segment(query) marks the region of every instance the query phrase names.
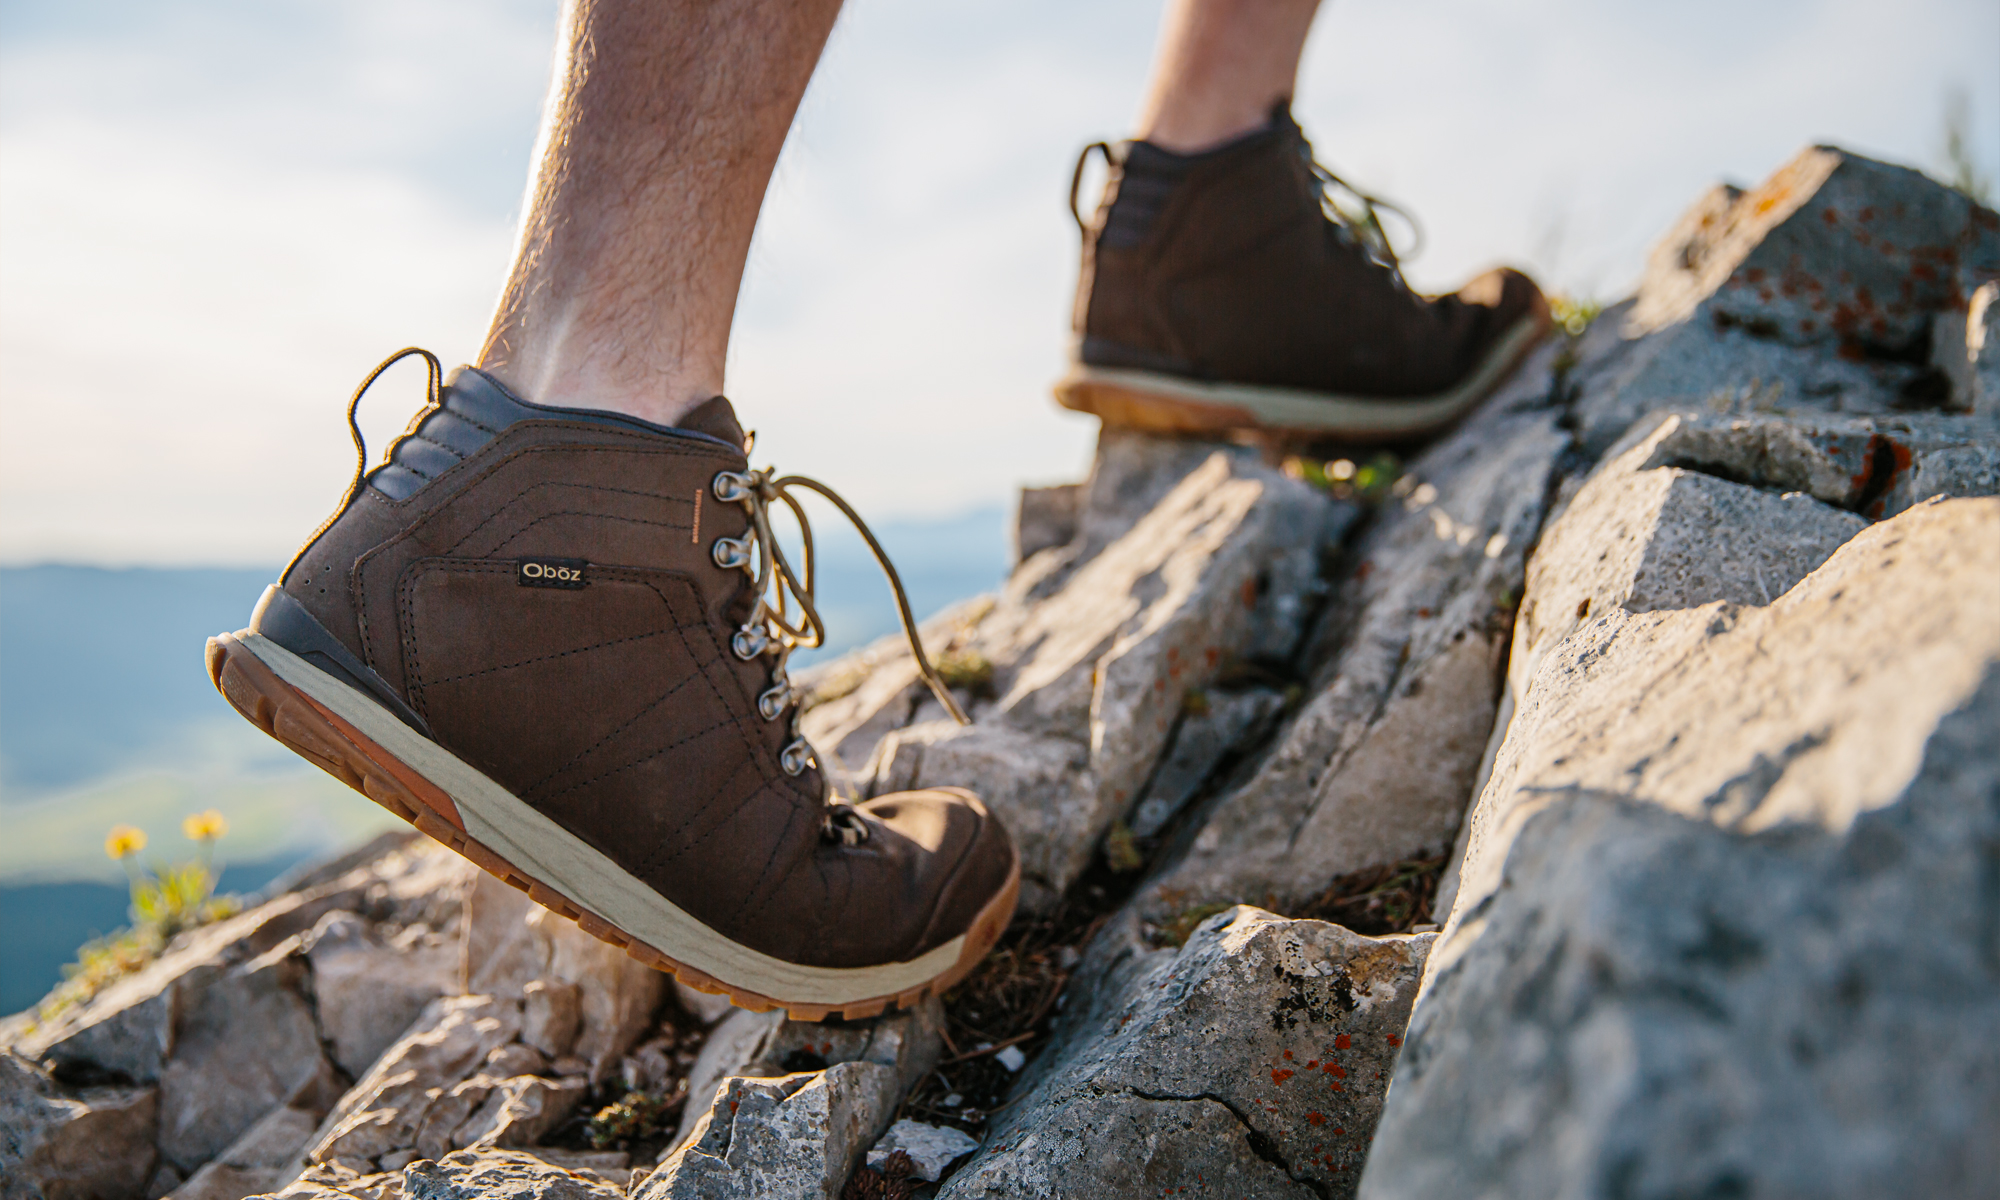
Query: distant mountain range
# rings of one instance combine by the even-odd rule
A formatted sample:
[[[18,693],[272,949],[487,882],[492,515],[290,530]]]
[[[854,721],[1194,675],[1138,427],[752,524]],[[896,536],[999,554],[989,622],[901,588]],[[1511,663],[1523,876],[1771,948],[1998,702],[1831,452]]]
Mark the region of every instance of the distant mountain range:
[[[137,825],[151,837],[145,859],[172,861],[192,854],[178,829],[183,815],[212,807],[222,811],[232,828],[219,847],[232,887],[255,887],[295,861],[339,848],[396,823],[394,818],[262,735],[233,712],[209,684],[201,663],[204,641],[215,632],[240,628],[275,570],[107,568],[45,565],[0,568],[0,814],[9,824],[0,844],[0,1013],[30,1004],[58,979],[57,969],[81,941],[123,923],[121,872],[101,851],[105,831],[116,822]],[[1006,513],[995,507],[944,520],[889,522],[874,530],[892,556],[919,616],[1000,584],[1009,564]],[[888,590],[859,536],[830,522],[814,531],[819,554],[818,607],[828,627],[830,655],[895,630],[898,624]]]

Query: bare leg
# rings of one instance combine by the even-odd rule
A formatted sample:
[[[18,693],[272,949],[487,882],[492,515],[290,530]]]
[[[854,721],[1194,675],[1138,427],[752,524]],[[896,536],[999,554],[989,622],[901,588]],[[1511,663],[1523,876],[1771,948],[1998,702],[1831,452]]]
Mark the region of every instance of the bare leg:
[[[797,107],[838,12],[841,0],[568,0],[560,30],[556,70],[516,256],[479,361],[496,377],[535,402],[613,410],[668,424],[722,389],[725,356],[739,285],[762,197]]]
[[[1151,84],[1134,136],[1173,152],[1190,153],[1212,148],[1265,125],[1274,103],[1293,94],[1300,55],[1320,0],[1168,0]]]

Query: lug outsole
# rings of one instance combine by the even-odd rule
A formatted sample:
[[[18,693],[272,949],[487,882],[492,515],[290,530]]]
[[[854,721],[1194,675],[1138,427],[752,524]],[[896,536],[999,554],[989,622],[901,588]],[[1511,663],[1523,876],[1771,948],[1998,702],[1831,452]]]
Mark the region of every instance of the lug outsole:
[[[326,708],[286,682],[230,634],[209,639],[205,658],[211,680],[231,706],[258,728],[310,762],[548,910],[575,922],[582,931],[699,991],[727,996],[734,1005],[760,1013],[782,1007],[790,1019],[811,1022],[879,1016],[891,1007],[910,1008],[930,994],[942,995],[969,973],[999,939],[1012,915],[1020,890],[1018,863],[1002,891],[982,909],[967,932],[963,952],[950,969],[922,984],[897,992],[840,1004],[815,1004],[768,996],[729,984],[637,939],[501,857],[465,832],[455,805],[447,794]]]
[[[1491,376],[1433,419],[1408,420],[1415,407],[1409,400],[1343,398],[1362,410],[1349,422],[1295,424],[1258,409],[1269,395],[1286,392],[1296,413],[1298,401],[1315,401],[1313,393],[1263,387],[1204,383],[1146,371],[1095,368],[1078,362],[1053,387],[1055,399],[1062,407],[1099,416],[1108,425],[1164,435],[1218,437],[1248,433],[1279,444],[1305,444],[1321,440],[1367,443],[1395,442],[1432,435],[1455,424],[1495,391],[1553,327],[1545,303],[1530,311],[1516,330],[1500,340],[1493,355],[1472,374]]]

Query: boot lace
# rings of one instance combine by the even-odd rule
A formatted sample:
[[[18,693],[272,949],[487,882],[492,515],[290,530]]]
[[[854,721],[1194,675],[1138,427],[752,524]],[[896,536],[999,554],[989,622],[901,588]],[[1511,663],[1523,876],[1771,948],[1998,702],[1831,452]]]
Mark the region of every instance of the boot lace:
[[[751,612],[729,641],[732,654],[747,662],[763,657],[770,659],[770,686],[756,698],[759,717],[772,722],[788,716],[791,738],[779,754],[781,769],[796,776],[816,762],[814,751],[798,730],[803,696],[792,687],[786,665],[794,649],[814,649],[825,643],[824,626],[814,603],[815,551],[809,520],[793,489],[814,492],[835,506],[859,532],[888,581],[906,637],[921,677],[952,718],[963,726],[971,723],[926,655],[898,573],[868,526],[851,506],[826,485],[805,476],[777,477],[773,468],[724,472],[715,475],[710,488],[718,501],[743,505],[752,522],[741,538],[722,537],[711,544],[712,561],[726,569],[741,569],[751,577],[755,600]],[[868,828],[851,805],[829,804],[822,835],[849,846],[865,839]],[[796,570],[772,530],[771,511],[779,502],[789,509],[799,531],[802,554]]]

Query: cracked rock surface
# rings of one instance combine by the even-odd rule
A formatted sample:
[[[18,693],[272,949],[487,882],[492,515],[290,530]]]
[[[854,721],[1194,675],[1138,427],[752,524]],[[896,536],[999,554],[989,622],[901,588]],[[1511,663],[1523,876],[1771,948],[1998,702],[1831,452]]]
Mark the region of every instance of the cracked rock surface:
[[[945,1183],[939,1198],[1154,1195],[1189,1187],[1197,1194],[1297,1197],[1352,1195],[1383,1100],[1432,935],[1366,938],[1322,921],[1291,921],[1241,905],[1204,922],[1180,949],[1148,950],[1129,933],[1099,938],[1058,1036],[1010,1111],[995,1122],[979,1155]]]

